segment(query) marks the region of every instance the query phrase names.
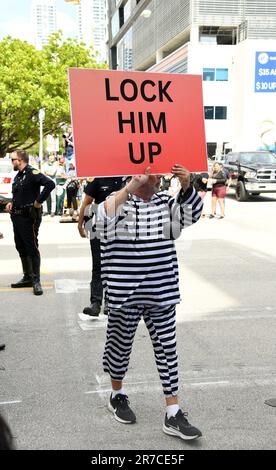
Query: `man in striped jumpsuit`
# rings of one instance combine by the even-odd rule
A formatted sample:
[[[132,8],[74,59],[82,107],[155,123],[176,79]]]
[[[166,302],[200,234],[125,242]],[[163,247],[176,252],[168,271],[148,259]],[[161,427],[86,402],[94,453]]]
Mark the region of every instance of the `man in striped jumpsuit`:
[[[103,284],[107,291],[109,312],[106,341],[103,362],[104,371],[110,374],[112,391],[108,405],[109,409],[117,420],[123,423],[135,423],[136,417],[129,405],[129,400],[123,389],[123,379],[127,371],[134,337],[139,321],[143,317],[152,341],[157,367],[162,384],[167,406],[163,430],[167,434],[190,440],[201,436],[200,430],[190,424],[187,419],[187,413],[182,412],[178,404],[178,372],[175,327],[175,307],[180,301],[177,258],[174,241],[180,234],[182,229],[199,220],[202,208],[202,201],[190,183],[190,174],[183,166],[175,164],[171,170],[174,176],[179,178],[181,189],[175,198],[159,191],[161,176],[149,174],[150,168],[142,175],[134,176],[124,188],[113,194],[98,206],[98,220],[102,227],[102,274]]]

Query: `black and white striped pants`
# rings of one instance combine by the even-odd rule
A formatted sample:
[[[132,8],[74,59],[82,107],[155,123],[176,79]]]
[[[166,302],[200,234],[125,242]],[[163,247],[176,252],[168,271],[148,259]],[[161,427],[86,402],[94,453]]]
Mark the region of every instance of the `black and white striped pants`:
[[[103,365],[104,371],[108,373],[113,380],[123,380],[128,368],[131,350],[136,330],[139,322],[142,316],[148,329],[153,345],[157,367],[162,384],[164,393],[167,396],[177,395],[178,389],[178,370],[176,346],[175,321],[175,305],[171,305],[163,307],[148,305],[134,305],[127,308],[115,309],[109,311],[108,320],[106,341],[103,359]]]

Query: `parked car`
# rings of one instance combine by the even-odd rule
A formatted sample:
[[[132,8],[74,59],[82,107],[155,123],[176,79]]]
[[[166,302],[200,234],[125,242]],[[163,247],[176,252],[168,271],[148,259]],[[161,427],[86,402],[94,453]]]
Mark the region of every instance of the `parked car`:
[[[13,168],[11,161],[8,159],[0,159],[0,200],[11,200],[12,198],[12,184],[15,176],[17,172],[14,171]]]
[[[211,156],[207,159],[209,160],[213,162],[213,163],[217,162],[221,163],[219,162],[223,163],[225,158],[225,154],[216,154]]]
[[[236,199],[241,202],[248,200],[250,195],[258,195],[262,193],[276,193],[276,156],[274,153],[267,151],[249,151],[247,152],[230,152],[225,156],[224,167],[228,172],[230,180],[229,182],[229,186],[235,189]]]

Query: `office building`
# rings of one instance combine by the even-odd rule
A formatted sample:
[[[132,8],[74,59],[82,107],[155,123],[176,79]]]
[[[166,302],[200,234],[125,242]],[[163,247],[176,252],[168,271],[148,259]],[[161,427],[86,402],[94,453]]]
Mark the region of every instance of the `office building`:
[[[106,43],[107,31],[107,11],[106,0],[81,0],[78,7],[78,39],[83,42],[88,46],[93,45],[95,49],[99,53],[98,60],[100,62],[107,61],[107,47]]]
[[[121,70],[136,70],[158,72],[200,74],[203,79],[203,92],[207,148],[209,156],[231,149],[240,150],[264,148],[275,149],[276,131],[276,0],[109,0],[109,59],[111,68]]]
[[[48,44],[48,39],[51,34],[57,30],[56,11],[56,0],[32,0],[32,23],[34,30],[34,43],[37,48],[40,49],[45,45]]]

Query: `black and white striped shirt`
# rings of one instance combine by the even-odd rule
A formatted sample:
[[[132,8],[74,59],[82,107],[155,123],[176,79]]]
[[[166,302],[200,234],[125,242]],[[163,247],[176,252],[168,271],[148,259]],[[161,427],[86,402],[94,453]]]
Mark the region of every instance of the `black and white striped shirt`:
[[[146,202],[137,196],[133,195],[122,205],[113,217],[107,217],[103,202],[98,206],[98,222],[103,226],[101,241],[102,273],[103,284],[107,291],[109,308],[116,309],[132,305],[143,304],[164,306],[179,303],[180,297],[178,282],[178,266],[174,239],[180,235],[181,230],[195,222],[199,219],[202,208],[202,200],[197,194],[194,188],[189,188],[185,193],[181,192],[174,198],[162,192],[153,195],[150,201]]]

